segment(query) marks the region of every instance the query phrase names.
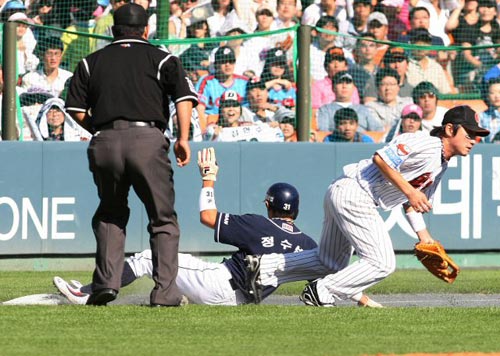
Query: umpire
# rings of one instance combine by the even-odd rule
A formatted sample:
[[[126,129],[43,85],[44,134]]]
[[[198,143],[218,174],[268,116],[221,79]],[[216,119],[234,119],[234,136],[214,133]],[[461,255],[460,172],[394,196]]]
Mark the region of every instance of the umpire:
[[[80,61],[71,80],[66,102],[67,111],[76,119],[79,124],[94,134],[88,148],[89,166],[97,187],[100,203],[92,219],[92,226],[97,241],[96,264],[92,285],[93,292],[87,303],[91,305],[105,305],[117,297],[122,275],[126,228],[129,217],[128,194],[131,185],[145,206],[149,220],[148,228],[153,261],[153,277],[155,284],[150,296],[151,306],[180,306],[182,296],[175,282],[178,264],[179,229],[174,204],[173,172],[168,155],[170,143],[163,134],[169,115],[169,98],[175,102],[179,124],[178,137],[174,147],[177,164],[181,167],[189,163],[191,156],[188,138],[192,108],[198,104],[197,93],[184,70],[179,59],[168,52],[157,48],[147,42],[148,28],[148,17],[146,11],[138,4],[130,3],[121,7],[114,13],[113,40],[111,44]]]

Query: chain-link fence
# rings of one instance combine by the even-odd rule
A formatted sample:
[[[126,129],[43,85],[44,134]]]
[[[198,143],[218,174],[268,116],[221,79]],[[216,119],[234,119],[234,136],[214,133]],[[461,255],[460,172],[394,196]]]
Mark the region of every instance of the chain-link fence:
[[[429,109],[425,107],[425,97],[436,96],[438,106],[446,107],[465,102],[481,112],[493,107],[495,111],[500,104],[489,99],[490,80],[499,76],[500,30],[495,17],[489,25],[465,26],[461,16],[443,40],[424,27],[411,28],[412,23],[399,31],[395,23],[389,23],[387,14],[373,10],[363,32],[356,25],[356,11],[352,20],[337,10],[336,16],[312,16],[307,2],[303,2],[301,16],[296,11],[288,22],[286,15],[288,6],[297,6],[295,1],[285,0],[258,6],[254,3],[216,0],[204,3],[192,0],[175,0],[168,3],[145,1],[150,16],[149,39],[153,44],[164,47],[179,57],[199,93],[200,104],[193,116],[192,140],[213,140],[231,136],[228,140],[286,141],[309,140],[322,141],[334,132],[338,123],[334,113],[341,107],[351,106],[356,110],[360,133],[366,133],[376,141],[385,140],[400,118],[404,107],[412,103],[422,106],[424,116]],[[41,0],[24,3],[19,0],[9,0],[1,12],[3,22],[3,134],[4,139],[32,140],[37,138],[33,132],[40,125],[41,109],[49,98],[65,98],[65,90],[76,64],[85,56],[109,44],[112,40],[113,10],[128,1],[105,0],[93,1]],[[257,134],[251,124],[264,123],[278,131]],[[240,107],[236,125],[228,115],[230,107]],[[236,92],[236,100],[221,100],[227,90]],[[419,15],[414,7],[409,17]],[[354,1],[354,11],[359,4],[367,1]],[[485,26],[492,29],[486,34]]]

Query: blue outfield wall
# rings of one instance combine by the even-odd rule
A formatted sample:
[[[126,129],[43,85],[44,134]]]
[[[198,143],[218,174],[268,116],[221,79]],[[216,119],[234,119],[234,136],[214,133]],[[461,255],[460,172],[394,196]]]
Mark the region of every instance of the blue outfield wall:
[[[196,151],[210,145],[215,146],[220,167],[216,188],[216,201],[219,210],[239,214],[250,212],[265,214],[263,201],[266,188],[277,181],[286,181],[296,186],[301,194],[300,200],[301,206],[296,225],[319,241],[323,216],[322,204],[325,191],[332,179],[341,174],[343,165],[371,156],[380,144],[256,143],[245,143],[192,143],[192,161],[189,166],[182,168],[175,167],[176,207],[181,227],[181,251],[197,253],[219,253],[233,250],[230,246],[213,243],[213,232],[199,223],[198,199],[201,183],[196,162]],[[0,142],[0,255],[61,254],[90,254],[95,252],[95,242],[90,222],[98,202],[96,191],[88,166],[86,151],[88,143],[34,142]],[[469,157],[453,159],[442,183],[435,196],[433,212],[425,218],[432,234],[451,250],[500,250],[500,145],[477,145]],[[131,215],[127,229],[126,251],[130,253],[149,247],[145,212],[135,193],[130,194]],[[399,251],[410,251],[416,241],[404,217],[402,209],[397,209],[392,212],[381,212],[390,231],[395,249]]]

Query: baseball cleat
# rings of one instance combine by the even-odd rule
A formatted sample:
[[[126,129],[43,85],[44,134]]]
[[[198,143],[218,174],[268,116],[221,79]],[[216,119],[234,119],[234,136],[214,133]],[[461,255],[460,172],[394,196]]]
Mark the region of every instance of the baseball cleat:
[[[254,255],[247,255],[245,258],[245,262],[247,271],[245,285],[246,283],[246,288],[252,299],[255,304],[259,304],[262,300],[262,285],[258,281],[260,278],[260,256]]]
[[[383,308],[383,305],[373,300],[366,295],[364,293],[362,297],[358,302],[357,304],[359,307],[374,308]]]
[[[86,304],[90,294],[85,293],[81,291],[82,284],[77,281],[71,281],[71,284],[66,282],[65,280],[57,276],[53,277],[53,284],[65,298],[73,304],[84,305]]]
[[[302,302],[308,306],[325,307],[336,307],[335,303],[324,303],[320,301],[318,293],[316,288],[317,280],[314,281],[307,284],[306,285],[299,298]]]

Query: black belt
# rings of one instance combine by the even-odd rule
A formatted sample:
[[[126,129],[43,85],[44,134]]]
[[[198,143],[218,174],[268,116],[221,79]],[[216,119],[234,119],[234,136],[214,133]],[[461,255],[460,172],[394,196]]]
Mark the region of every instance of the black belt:
[[[118,119],[120,120],[115,120],[111,122],[98,126],[97,131],[103,130],[114,129],[124,129],[140,127],[156,127],[160,128],[160,123],[155,121],[132,121],[124,120]]]

